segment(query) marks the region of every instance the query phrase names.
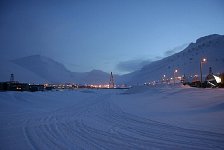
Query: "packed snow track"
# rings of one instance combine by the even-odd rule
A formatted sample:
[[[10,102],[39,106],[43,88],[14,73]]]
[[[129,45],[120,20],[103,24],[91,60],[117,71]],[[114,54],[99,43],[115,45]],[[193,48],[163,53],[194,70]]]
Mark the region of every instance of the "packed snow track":
[[[35,150],[42,149],[50,149],[54,150],[61,149],[134,149],[187,149],[185,150],[194,149],[202,150],[211,149],[224,149],[224,134],[216,132],[190,128],[181,127],[176,125],[153,120],[149,117],[141,116],[125,109],[118,102],[124,98],[129,99],[137,94],[123,94],[125,91],[115,90],[78,90],[76,91],[50,92],[22,93],[12,92],[0,93],[0,149],[8,150],[9,149],[31,149]]]

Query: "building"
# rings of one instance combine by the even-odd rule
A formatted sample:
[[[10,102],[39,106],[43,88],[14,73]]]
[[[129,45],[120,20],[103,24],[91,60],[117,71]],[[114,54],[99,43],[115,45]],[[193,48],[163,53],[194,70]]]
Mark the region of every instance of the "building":
[[[1,82],[0,85],[0,90],[3,91],[29,91],[29,84],[25,83],[13,82]]]
[[[38,91],[44,91],[45,87],[44,89],[44,85],[39,85],[41,84],[36,85],[32,84],[34,85],[29,85],[29,91],[33,92]]]

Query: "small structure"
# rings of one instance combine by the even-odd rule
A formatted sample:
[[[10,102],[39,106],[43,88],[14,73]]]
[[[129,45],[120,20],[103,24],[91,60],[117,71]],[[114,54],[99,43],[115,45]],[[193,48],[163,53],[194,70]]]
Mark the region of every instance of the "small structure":
[[[223,88],[224,88],[224,74],[223,72],[220,76],[221,80],[221,84],[220,87]]]
[[[21,83],[17,81],[14,80],[14,74],[11,74],[10,77],[10,81],[4,82],[0,82],[0,91],[44,91],[44,85],[31,85],[27,83]]]
[[[1,82],[0,85],[0,90],[3,91],[28,91],[29,89],[29,85],[26,83],[19,83],[19,82],[14,80],[14,74],[11,74],[10,77],[10,81],[5,82]]]
[[[114,80],[112,72],[111,72],[109,84],[109,88],[114,88],[115,87]]]
[[[190,86],[195,87],[200,87],[201,85],[201,83],[198,77],[198,75],[195,75],[192,79],[192,83],[191,81]]]
[[[207,86],[210,87],[214,88],[219,86],[220,84],[221,86],[221,78],[218,76],[211,74],[209,74],[206,78]]]
[[[189,82],[188,81],[186,77],[185,74],[184,74],[181,79],[181,84],[182,82],[184,86],[185,85]]]
[[[221,75],[217,76],[219,75],[214,75],[212,71],[212,67],[209,67],[209,75],[205,78],[206,82],[206,87],[210,87],[214,88],[217,87],[221,87],[222,83],[222,76]]]
[[[3,91],[29,91],[29,85],[26,83],[12,82],[1,82],[0,85],[0,90]]]
[[[11,74],[10,78],[10,82],[14,82],[14,74]]]
[[[32,84],[34,85],[29,85],[29,89],[31,92],[40,91],[44,91],[45,87],[44,89],[44,85],[38,84]]]
[[[0,82],[0,91],[6,91],[7,87],[6,83],[4,82]]]

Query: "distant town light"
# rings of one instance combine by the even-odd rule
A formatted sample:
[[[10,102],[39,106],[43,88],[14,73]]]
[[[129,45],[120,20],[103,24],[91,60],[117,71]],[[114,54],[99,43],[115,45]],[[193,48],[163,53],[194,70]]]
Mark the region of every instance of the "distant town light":
[[[202,64],[204,62],[206,62],[206,58],[203,58],[202,60]]]

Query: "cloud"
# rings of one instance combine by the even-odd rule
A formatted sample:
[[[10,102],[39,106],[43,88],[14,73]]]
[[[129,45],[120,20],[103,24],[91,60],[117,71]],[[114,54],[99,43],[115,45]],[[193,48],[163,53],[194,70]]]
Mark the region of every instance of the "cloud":
[[[116,66],[116,67],[119,71],[128,73],[131,72],[141,69],[142,67],[152,62],[151,60],[135,59],[133,60],[123,61],[118,63]]]
[[[190,43],[185,43],[187,44],[184,44],[180,46],[174,48],[170,50],[168,50],[164,52],[164,56],[167,57],[172,55],[185,49],[189,44]]]
[[[120,72],[125,73],[129,73],[140,69],[144,66],[149,64],[154,61],[162,59],[165,57],[171,56],[172,55],[185,49],[189,44],[190,43],[187,43],[182,45],[166,51],[164,52],[164,56],[157,56],[153,58],[147,59],[135,59],[124,61],[119,62],[116,66],[116,69]]]
[[[169,50],[165,51],[164,55],[166,56],[170,56],[176,53],[176,51],[174,50]]]

